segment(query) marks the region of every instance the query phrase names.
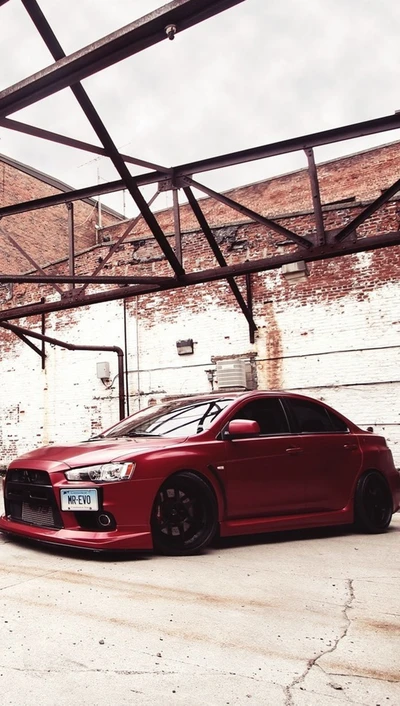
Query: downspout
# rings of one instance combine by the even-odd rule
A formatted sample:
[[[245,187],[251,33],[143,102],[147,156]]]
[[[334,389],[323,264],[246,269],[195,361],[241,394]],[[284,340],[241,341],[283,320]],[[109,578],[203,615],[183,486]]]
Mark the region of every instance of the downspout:
[[[21,334],[35,338],[69,350],[96,351],[109,352],[113,352],[117,353],[118,359],[118,384],[119,406],[119,414],[120,420],[125,419],[125,404],[124,381],[124,354],[122,349],[117,346],[93,346],[70,344],[48,336],[41,334],[2,321],[1,326],[6,329],[10,330],[17,334]]]
[[[128,417],[130,413],[129,396],[129,390],[128,367],[128,351],[127,328],[127,317],[126,298],[123,301],[123,312],[124,344],[125,364],[125,368],[124,372],[125,378],[126,402],[126,411]]]
[[[136,321],[136,347],[137,369],[137,387],[138,405],[139,411],[141,408],[141,400],[140,387],[141,383],[140,378],[140,353],[139,334],[139,330],[138,307],[138,301],[139,297],[136,297],[136,309],[135,313]]]

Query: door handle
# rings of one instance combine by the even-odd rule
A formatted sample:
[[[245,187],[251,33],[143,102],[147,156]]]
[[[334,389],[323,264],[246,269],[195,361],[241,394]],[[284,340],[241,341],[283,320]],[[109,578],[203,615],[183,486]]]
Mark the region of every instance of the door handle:
[[[304,452],[303,448],[299,447],[290,447],[286,449],[286,452],[291,455],[299,455],[303,453]]]
[[[344,449],[351,451],[353,450],[357,450],[358,446],[355,444],[344,444]]]

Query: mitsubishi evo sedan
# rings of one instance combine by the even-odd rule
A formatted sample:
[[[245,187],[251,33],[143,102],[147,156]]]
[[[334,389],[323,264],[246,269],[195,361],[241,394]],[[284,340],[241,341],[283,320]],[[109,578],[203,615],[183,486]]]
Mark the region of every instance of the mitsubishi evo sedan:
[[[400,477],[384,438],[360,428],[325,404],[304,396],[282,392],[253,391],[174,400],[139,411],[95,437],[81,443],[48,446],[23,455],[9,464],[4,483],[5,514],[0,518],[0,529],[7,534],[44,542],[98,550],[152,550],[171,555],[187,555],[203,551],[215,537],[260,533],[271,531],[353,524],[360,530],[371,533],[383,532],[388,528],[393,514],[400,507]]]

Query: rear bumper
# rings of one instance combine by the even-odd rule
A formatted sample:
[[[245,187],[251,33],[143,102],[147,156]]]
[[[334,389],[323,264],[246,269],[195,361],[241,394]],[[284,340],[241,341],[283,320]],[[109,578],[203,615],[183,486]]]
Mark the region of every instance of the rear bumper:
[[[0,530],[8,535],[48,544],[73,547],[95,551],[112,550],[136,550],[151,551],[153,547],[151,533],[147,528],[139,527],[133,527],[126,531],[117,530],[106,532],[87,531],[74,529],[51,529],[40,527],[14,521],[3,515],[0,519]]]

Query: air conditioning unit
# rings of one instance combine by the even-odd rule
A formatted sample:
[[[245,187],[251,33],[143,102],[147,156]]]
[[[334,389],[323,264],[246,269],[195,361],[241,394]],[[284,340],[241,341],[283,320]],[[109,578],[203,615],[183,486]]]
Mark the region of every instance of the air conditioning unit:
[[[309,275],[309,271],[306,262],[302,261],[297,262],[289,263],[282,265],[281,270],[282,274],[288,282],[301,280],[306,279]]]
[[[218,389],[237,388],[247,389],[246,376],[246,361],[242,359],[225,359],[217,361],[216,366],[216,374]]]

